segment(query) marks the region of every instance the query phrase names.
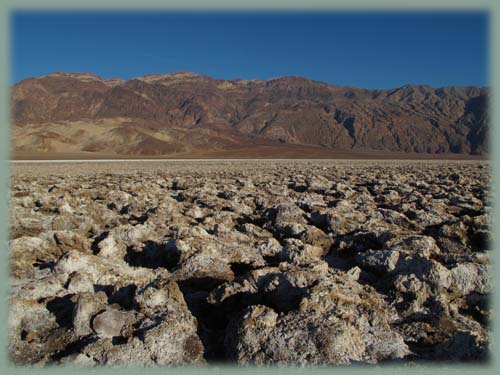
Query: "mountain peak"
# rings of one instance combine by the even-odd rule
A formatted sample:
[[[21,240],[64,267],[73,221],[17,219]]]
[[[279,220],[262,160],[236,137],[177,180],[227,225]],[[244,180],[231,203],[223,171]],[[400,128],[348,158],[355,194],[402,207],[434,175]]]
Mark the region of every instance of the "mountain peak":
[[[148,82],[148,83],[153,82],[165,80],[175,80],[190,79],[202,77],[206,77],[199,74],[188,71],[178,71],[178,72],[158,74],[149,74],[141,76],[134,78],[135,79],[143,81]]]
[[[392,90],[373,90],[336,86],[297,76],[286,76],[265,81],[221,80],[186,71],[147,75],[129,80],[124,85],[122,79],[107,80],[90,73],[56,72],[41,79],[34,79],[14,85],[12,98],[15,129],[26,127],[25,139],[18,143],[21,148],[38,147],[55,147],[65,142],[77,142],[71,147],[97,151],[108,148],[128,154],[168,153],[175,149],[250,147],[254,142],[312,146],[335,150],[369,150],[425,153],[479,153],[487,151],[487,90],[451,88],[439,90],[423,85],[408,85]],[[46,134],[42,133],[35,137],[40,128],[30,130],[30,126],[54,125],[64,122],[86,121],[93,125],[80,130],[107,134],[109,128],[93,129],[102,121],[128,123],[126,127],[118,126],[101,140],[89,133],[88,139],[78,137],[77,132],[67,139],[68,127],[61,128],[58,139],[45,140]],[[158,133],[151,133],[150,128],[158,129]],[[86,84],[75,84],[74,78]]]
[[[59,71],[55,71],[55,72],[42,76],[39,78],[50,77],[66,77],[83,80],[103,80],[102,78],[92,73],[88,72],[71,72]]]

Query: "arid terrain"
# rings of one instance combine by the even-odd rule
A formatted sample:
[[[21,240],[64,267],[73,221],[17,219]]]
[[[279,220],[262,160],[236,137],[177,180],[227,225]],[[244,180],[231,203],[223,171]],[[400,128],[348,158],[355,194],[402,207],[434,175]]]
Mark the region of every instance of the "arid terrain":
[[[488,154],[488,87],[434,87],[422,85],[407,85],[391,89],[375,90],[333,85],[296,76],[281,77],[267,80],[223,80],[188,72],[148,75],[127,80],[102,78],[90,73],[56,73],[25,79],[11,87],[13,158],[44,158],[50,153],[55,159],[70,158],[84,159],[156,156],[175,158],[215,158],[219,157],[254,158],[263,156],[273,158],[335,158],[342,154],[399,153],[427,154],[441,157],[451,154],[466,156]]]
[[[11,202],[9,353],[14,364],[151,365],[204,364],[218,362],[250,364],[312,365],[449,362],[485,363],[489,358],[492,278],[490,255],[491,219],[490,166],[488,161],[434,161],[292,160],[209,160],[201,161],[139,161],[64,163],[12,163]]]

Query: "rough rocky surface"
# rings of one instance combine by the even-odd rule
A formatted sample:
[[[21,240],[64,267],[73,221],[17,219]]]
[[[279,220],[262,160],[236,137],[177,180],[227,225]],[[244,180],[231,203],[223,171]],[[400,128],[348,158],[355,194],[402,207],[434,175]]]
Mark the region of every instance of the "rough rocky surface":
[[[492,278],[490,255],[491,194],[488,189],[490,175],[489,162],[265,161],[146,162],[14,164],[11,185],[11,203],[9,352],[14,364],[76,364],[84,366],[138,364],[145,366],[195,364],[228,361],[241,364],[322,365],[365,363],[444,361],[486,362],[489,357]]]
[[[488,152],[488,89],[477,87],[437,87],[409,85],[387,90],[370,90],[330,85],[300,77],[284,77],[268,80],[222,80],[187,72],[143,76],[127,80],[106,80],[89,73],[57,73],[23,80],[12,87],[12,103],[14,151],[21,153],[98,153],[117,155],[213,155],[220,153],[241,157],[282,157],[284,152],[293,157],[323,157],[333,150],[353,152],[374,151],[378,152],[483,154]]]

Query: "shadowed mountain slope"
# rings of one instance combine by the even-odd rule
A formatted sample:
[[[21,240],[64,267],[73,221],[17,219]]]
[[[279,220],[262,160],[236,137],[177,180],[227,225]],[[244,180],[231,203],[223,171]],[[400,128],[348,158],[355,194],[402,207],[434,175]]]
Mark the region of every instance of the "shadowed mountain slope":
[[[282,150],[284,146],[314,146],[336,151],[364,152],[369,151],[440,154],[447,153],[470,154],[485,154],[488,150],[487,102],[488,89],[476,87],[452,87],[438,88],[410,85],[388,90],[371,90],[335,86],[299,77],[285,77],[268,80],[221,80],[186,72],[143,76],[130,80],[104,79],[88,73],[56,73],[24,80],[12,87],[12,106],[14,152],[96,152],[120,155],[185,155],[201,151],[230,151],[244,148],[276,146],[276,150]]]

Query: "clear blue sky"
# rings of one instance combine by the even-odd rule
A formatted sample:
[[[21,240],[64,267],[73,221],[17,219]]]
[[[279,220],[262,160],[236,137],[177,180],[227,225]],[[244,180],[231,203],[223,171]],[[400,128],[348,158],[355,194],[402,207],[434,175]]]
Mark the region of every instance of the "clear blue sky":
[[[11,65],[11,83],[60,70],[72,72],[90,72],[106,78],[116,77],[127,78],[148,74],[189,71],[225,79],[262,79],[290,75],[297,75],[334,84],[368,88],[390,88],[410,84],[428,84],[436,87],[454,85],[488,85],[488,35],[489,21],[488,14],[483,12],[465,13],[450,12],[444,13],[352,13],[327,12],[317,13],[170,13],[166,12],[146,13],[57,13],[16,11],[12,14]]]

